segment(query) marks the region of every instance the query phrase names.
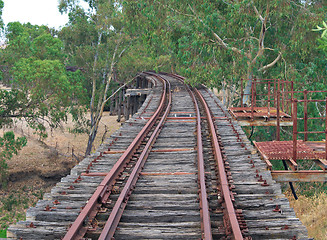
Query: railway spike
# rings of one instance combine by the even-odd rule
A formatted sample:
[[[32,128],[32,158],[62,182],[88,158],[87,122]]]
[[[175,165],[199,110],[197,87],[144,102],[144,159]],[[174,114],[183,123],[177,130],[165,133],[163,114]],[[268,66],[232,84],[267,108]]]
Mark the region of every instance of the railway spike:
[[[264,182],[260,185],[263,186],[269,186],[269,185],[265,179]]]
[[[27,228],[36,228],[36,227],[32,221],[29,225],[26,225]]]
[[[277,204],[275,208],[273,211],[274,212],[281,212],[281,210]]]
[[[51,209],[49,205],[47,205],[44,209],[44,211],[51,211]]]
[[[280,229],[284,230],[288,230],[289,228],[289,226],[287,225],[284,226]]]

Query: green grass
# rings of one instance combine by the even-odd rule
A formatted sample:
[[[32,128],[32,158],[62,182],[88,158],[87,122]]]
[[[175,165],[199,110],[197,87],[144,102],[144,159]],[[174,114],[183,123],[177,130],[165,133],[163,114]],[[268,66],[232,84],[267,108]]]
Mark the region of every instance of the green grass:
[[[0,238],[6,238],[7,236],[7,231],[5,230],[0,230]]]

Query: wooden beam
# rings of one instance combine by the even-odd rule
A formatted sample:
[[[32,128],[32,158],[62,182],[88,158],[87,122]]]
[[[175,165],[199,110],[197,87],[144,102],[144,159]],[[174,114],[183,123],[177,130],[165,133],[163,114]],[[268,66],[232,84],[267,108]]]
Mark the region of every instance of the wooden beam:
[[[273,170],[271,172],[273,179],[279,182],[326,182],[327,180],[327,173],[326,171],[318,170],[303,170],[299,171]]]

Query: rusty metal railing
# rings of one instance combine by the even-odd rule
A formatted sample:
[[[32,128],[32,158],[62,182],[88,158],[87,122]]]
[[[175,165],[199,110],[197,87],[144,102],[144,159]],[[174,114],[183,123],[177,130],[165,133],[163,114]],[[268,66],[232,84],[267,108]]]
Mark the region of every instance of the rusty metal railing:
[[[293,111],[292,115],[293,125],[293,160],[296,161],[297,159],[297,143],[298,135],[300,134],[304,134],[304,141],[308,141],[308,134],[324,134],[325,136],[325,150],[324,159],[327,160],[327,97],[323,100],[319,100],[307,99],[306,94],[304,100],[293,99],[292,104],[292,109]],[[307,106],[308,102],[325,102],[325,112],[324,116],[320,117],[308,117],[308,115]],[[325,126],[324,131],[309,131],[308,128],[308,120],[324,120]],[[304,103],[304,116],[303,118],[299,118],[297,113],[298,107],[298,103],[301,103],[300,102]],[[304,131],[298,131],[298,120],[302,120],[300,119],[304,120]]]

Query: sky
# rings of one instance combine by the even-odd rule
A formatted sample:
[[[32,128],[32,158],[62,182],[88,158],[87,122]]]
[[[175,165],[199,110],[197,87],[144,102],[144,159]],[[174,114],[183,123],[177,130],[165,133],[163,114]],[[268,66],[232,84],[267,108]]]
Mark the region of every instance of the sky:
[[[4,6],[3,11],[2,18],[5,24],[9,22],[18,21],[22,23],[26,23],[29,22],[34,25],[46,25],[49,27],[53,27],[57,29],[65,25],[68,21],[68,14],[61,15],[58,9],[58,4],[59,0],[4,0]]]

